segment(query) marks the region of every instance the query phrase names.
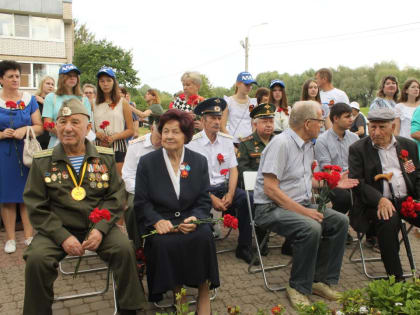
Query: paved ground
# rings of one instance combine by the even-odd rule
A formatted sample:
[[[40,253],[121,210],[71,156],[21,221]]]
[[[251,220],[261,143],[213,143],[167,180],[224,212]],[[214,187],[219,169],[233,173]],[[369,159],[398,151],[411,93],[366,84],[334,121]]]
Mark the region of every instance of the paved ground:
[[[287,300],[285,292],[272,293],[265,290],[261,274],[250,274],[246,271],[248,266],[235,258],[233,252],[218,254],[221,283],[216,299],[212,303],[213,314],[227,314],[227,305],[239,305],[243,314],[256,314],[258,309],[270,310],[273,306],[280,303],[286,306],[287,310],[286,314],[295,314]],[[5,233],[0,231],[0,315],[11,315],[22,314],[24,290],[24,271],[25,263],[22,257],[24,248],[22,232],[18,232],[17,237],[18,249],[16,253],[9,255],[5,254],[3,250],[5,239]],[[106,294],[102,296],[72,300],[55,303],[53,307],[53,315],[81,314],[87,315],[96,314],[113,314],[113,300],[112,289]],[[55,291],[58,295],[89,291],[98,289],[105,284],[106,273],[97,274],[81,275],[74,281],[71,276],[60,276],[55,284]],[[337,289],[342,290],[362,287],[369,281],[361,272],[361,265],[348,262],[348,257],[352,247],[348,246],[345,253],[340,282]],[[272,284],[286,284],[289,276],[290,267],[268,273]],[[273,249],[266,262],[286,262],[290,259],[286,256],[282,256],[278,249]],[[420,240],[411,235],[411,244],[417,264],[420,258]],[[231,235],[228,239],[218,244],[218,248],[232,248],[235,244],[236,235]],[[385,269],[381,263],[370,263],[369,271],[379,273]],[[138,313],[151,315],[158,311],[153,305],[149,305],[146,311]],[[281,237],[272,237],[271,245],[280,244],[284,241]],[[407,271],[407,260],[403,258],[404,264]],[[373,254],[372,250],[366,250],[366,254]],[[194,295],[194,290],[190,289],[186,291]],[[311,296],[311,300],[318,300],[318,297]],[[98,261],[94,261],[89,264],[97,265]],[[190,310],[194,310],[194,306],[190,306]],[[171,307],[167,311],[172,311]]]

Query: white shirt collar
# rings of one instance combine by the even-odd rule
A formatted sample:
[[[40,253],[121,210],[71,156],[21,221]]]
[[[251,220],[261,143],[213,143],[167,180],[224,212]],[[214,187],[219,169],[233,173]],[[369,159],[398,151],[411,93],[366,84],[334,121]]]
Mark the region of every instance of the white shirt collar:
[[[169,157],[165,148],[162,148],[164,158],[167,169],[172,183],[177,197],[177,199],[179,199],[180,191],[180,176],[181,172],[180,167],[183,162],[184,158],[185,148],[184,146],[183,149],[180,161],[180,165],[176,174],[175,173],[170,161]]]

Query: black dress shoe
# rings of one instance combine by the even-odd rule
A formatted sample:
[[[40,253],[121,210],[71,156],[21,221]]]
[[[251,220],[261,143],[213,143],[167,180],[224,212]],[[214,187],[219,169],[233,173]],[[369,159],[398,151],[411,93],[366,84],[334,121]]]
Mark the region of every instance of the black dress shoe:
[[[284,255],[291,256],[293,255],[293,250],[292,246],[293,240],[292,238],[286,238],[283,244],[281,249],[281,253]]]
[[[243,260],[248,264],[250,264],[253,257],[253,256],[251,252],[250,247],[246,246],[238,246],[235,253],[236,257]],[[254,261],[253,265],[258,265],[259,263],[257,257]]]

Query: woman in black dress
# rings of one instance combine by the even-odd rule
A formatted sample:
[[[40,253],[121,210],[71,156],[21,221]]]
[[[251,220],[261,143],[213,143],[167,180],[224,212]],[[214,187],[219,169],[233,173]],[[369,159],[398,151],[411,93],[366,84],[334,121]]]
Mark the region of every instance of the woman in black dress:
[[[175,109],[171,109],[161,116],[158,129],[162,136],[162,148],[146,155],[141,158],[137,169],[134,206],[140,233],[145,235],[156,228],[158,234],[146,237],[145,250],[147,265],[147,277],[150,301],[157,301],[161,299],[161,295],[170,289],[177,293],[183,286],[198,287],[199,299],[197,306],[198,314],[210,314],[210,302],[209,289],[219,287],[219,278],[216,251],[211,229],[209,224],[194,225],[189,222],[210,217],[211,202],[208,191],[209,181],[207,162],[205,157],[184,147],[192,138],[194,126],[191,114]],[[178,223],[180,227],[174,228]]]

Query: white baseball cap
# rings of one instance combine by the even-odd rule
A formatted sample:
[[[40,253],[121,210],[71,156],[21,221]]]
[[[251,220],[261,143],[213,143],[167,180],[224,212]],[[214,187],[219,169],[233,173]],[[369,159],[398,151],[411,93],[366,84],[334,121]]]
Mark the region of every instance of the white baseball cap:
[[[350,103],[350,107],[351,107],[360,111],[360,106],[358,102],[353,101],[353,102]]]

